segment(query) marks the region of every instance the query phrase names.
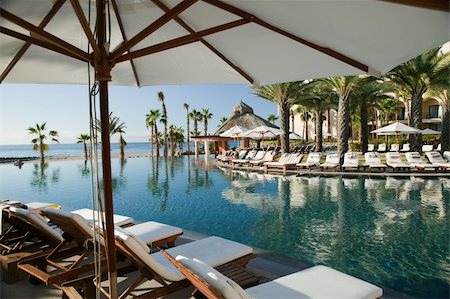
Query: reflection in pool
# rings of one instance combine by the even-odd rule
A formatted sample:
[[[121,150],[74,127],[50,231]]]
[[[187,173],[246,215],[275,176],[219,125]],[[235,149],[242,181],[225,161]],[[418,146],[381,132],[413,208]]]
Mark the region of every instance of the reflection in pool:
[[[131,216],[139,221],[155,220],[164,222],[194,231],[221,236],[262,248],[315,264],[324,264],[360,278],[418,297],[437,297],[448,298],[450,269],[449,246],[450,223],[449,218],[450,182],[448,178],[433,179],[389,177],[385,179],[371,178],[321,177],[314,176],[286,177],[226,170],[208,169],[196,165],[192,157],[169,159],[134,158],[123,161],[113,159],[113,183],[115,212]],[[0,165],[0,197],[28,201],[46,201],[62,205],[65,209],[76,209],[90,206],[90,168],[82,161],[49,162],[44,168],[37,164],[26,164],[20,169],[11,165]]]

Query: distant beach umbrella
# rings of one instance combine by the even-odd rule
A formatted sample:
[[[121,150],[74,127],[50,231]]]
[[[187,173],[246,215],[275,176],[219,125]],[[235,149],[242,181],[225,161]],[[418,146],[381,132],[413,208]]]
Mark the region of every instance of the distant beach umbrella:
[[[254,139],[266,139],[275,138],[282,134],[281,130],[276,128],[270,127],[263,125],[264,126],[259,126],[246,132],[239,135],[239,137],[249,138]]]
[[[379,135],[393,135],[412,134],[422,134],[422,130],[420,130],[410,126],[408,126],[399,122],[396,122],[381,128],[371,131],[371,133],[375,133]]]
[[[299,135],[293,132],[292,131],[289,135],[289,139],[292,140],[302,140],[303,138]]]
[[[241,134],[248,131],[249,129],[246,128],[238,125],[236,125],[232,127],[231,128],[224,132],[219,135],[221,137],[231,137],[235,138],[239,136],[239,134]]]
[[[428,128],[423,130],[422,131],[422,135],[441,135],[441,132]]]

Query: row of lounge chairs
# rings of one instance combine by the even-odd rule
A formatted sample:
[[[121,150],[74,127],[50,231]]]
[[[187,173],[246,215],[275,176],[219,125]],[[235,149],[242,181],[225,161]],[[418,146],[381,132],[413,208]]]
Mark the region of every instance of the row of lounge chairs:
[[[408,152],[412,149],[410,149],[410,143],[406,143],[402,145],[402,148],[400,148],[399,144],[391,144],[389,150],[391,152]],[[382,143],[377,146],[376,150],[374,144],[368,144],[368,148],[367,151],[370,152],[374,151],[381,152],[388,152],[386,143]],[[441,144],[438,144],[435,150],[433,145],[422,145],[422,152],[442,151],[441,150]]]
[[[234,268],[225,273],[240,273],[234,277],[239,279],[245,266],[255,255],[251,247],[229,240],[214,236],[172,247],[176,238],[183,233],[181,229],[164,224],[153,222],[134,224],[130,217],[115,215],[115,220],[126,227],[115,226],[115,243],[119,257],[124,258],[134,266],[133,270],[140,271],[136,278],[128,278],[128,286],[117,298],[126,298],[145,280],[154,280],[160,283],[160,287],[151,289],[145,296],[159,297],[190,285],[189,281],[203,293],[205,288],[199,286],[193,277],[210,277],[218,283],[212,285],[218,293],[213,296],[206,292],[208,298],[249,298],[241,296],[247,295],[256,298],[324,298],[332,294],[332,298],[380,298],[384,291],[377,286],[324,266],[312,267],[245,290],[215,269],[225,269],[223,265],[229,265]],[[84,210],[76,212],[67,212],[52,208],[46,208],[42,210],[30,210],[11,205],[4,209],[8,214],[7,221],[15,217],[25,224],[16,228],[17,222],[8,222],[16,230],[33,227],[29,234],[34,234],[36,238],[44,239],[47,234],[52,235],[51,253],[21,260],[18,267],[37,279],[62,290],[65,294],[79,292],[81,280],[90,285],[100,287],[101,281],[93,281],[93,275],[86,275],[95,268],[88,257],[92,255],[92,246],[88,246],[96,236],[95,231],[102,231],[96,218],[89,216],[93,214],[91,210]],[[154,252],[155,243],[166,243],[170,248],[165,251]],[[131,269],[129,265],[117,271],[123,275],[125,269]],[[71,244],[71,251],[64,246],[67,242]],[[68,264],[67,260],[75,256],[73,262]],[[190,269],[180,268],[180,262]],[[224,288],[223,281],[232,288]],[[100,235],[99,243],[103,245],[103,239]],[[246,284],[241,280],[244,287],[248,286],[248,279]],[[2,241],[7,241],[9,237],[4,237]],[[108,276],[103,274],[99,280]],[[84,288],[84,295],[89,294]],[[253,281],[251,285],[258,284]],[[82,216],[87,215],[87,219]]]
[[[360,154],[353,152],[349,152],[344,155],[344,160],[342,166],[340,164],[340,156],[336,153],[327,153],[324,163],[320,163],[322,155],[321,153],[312,153],[308,154],[306,161],[302,162],[304,155],[298,153],[282,154],[278,161],[273,161],[274,154],[270,152],[266,152],[263,156],[254,158],[234,159],[229,162],[235,166],[263,166],[265,171],[276,172],[281,171],[285,174],[287,170],[296,168],[297,170],[319,168],[322,170],[334,170],[340,167],[343,171],[350,170],[357,170],[361,167],[370,171],[375,170],[386,170],[388,167],[394,171],[405,171],[416,170],[420,171],[429,170],[433,171],[438,170],[450,170],[450,163],[443,158],[438,152],[426,152],[425,154],[429,161],[429,163],[422,160],[421,155],[417,152],[410,152],[404,153],[406,161],[402,160],[400,152],[389,152],[385,154],[386,159],[386,163],[382,163],[380,153],[376,152],[368,152],[364,154],[365,163],[360,165]],[[450,153],[445,151],[444,157],[450,161]]]

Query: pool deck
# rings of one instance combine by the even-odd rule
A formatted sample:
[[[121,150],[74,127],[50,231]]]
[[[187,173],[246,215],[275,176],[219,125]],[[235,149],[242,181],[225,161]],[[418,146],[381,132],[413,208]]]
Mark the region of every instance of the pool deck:
[[[254,248],[254,252],[258,255],[255,259],[251,260],[247,267],[248,271],[266,278],[270,280],[308,268],[313,265],[301,261],[256,248]],[[40,298],[44,299],[62,298],[62,292],[54,288],[43,285],[31,285],[26,278],[20,281],[12,284],[0,283],[0,298],[9,299],[27,298],[34,299]],[[183,236],[178,238],[177,245],[200,239],[206,237],[206,235],[187,231]],[[415,298],[385,287],[381,286],[384,290],[384,294],[383,298],[388,299],[395,298],[406,299]],[[191,298],[193,288],[191,287],[164,297],[165,298]],[[146,290],[154,285],[154,282],[145,282],[138,289]],[[139,290],[137,290],[134,295],[139,294]],[[119,283],[124,280],[119,278]]]

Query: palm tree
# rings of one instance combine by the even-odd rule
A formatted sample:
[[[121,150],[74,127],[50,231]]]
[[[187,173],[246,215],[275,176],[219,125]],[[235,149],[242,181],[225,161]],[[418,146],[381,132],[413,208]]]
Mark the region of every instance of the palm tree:
[[[198,121],[202,121],[202,116],[201,112],[198,111],[194,109],[189,113],[189,117],[194,121],[194,131],[193,129],[192,134],[193,136],[197,136],[199,135],[198,126]]]
[[[423,96],[427,90],[434,87],[444,77],[448,77],[450,64],[450,53],[442,54],[438,47],[425,53],[397,67],[388,73],[386,77],[391,80],[402,93],[409,96],[411,103],[411,114],[410,125],[421,130],[422,122],[422,108]],[[421,134],[410,135],[410,143],[412,151],[419,151],[422,141]]]
[[[278,105],[280,118],[280,128],[282,132],[280,137],[281,141],[281,149],[282,153],[289,152],[289,112],[290,108],[293,104],[293,100],[296,98],[298,94],[299,84],[293,82],[288,83],[282,83],[270,85],[263,86],[259,86],[253,85],[252,87],[254,90],[254,94],[262,98],[266,99],[275,103]]]
[[[443,114],[442,129],[440,141],[441,141],[441,150],[446,151],[450,150],[450,100],[448,92],[448,86],[450,86],[450,82],[447,82],[447,85],[437,86],[427,91],[426,95],[436,100],[440,103],[443,108]]]
[[[83,143],[84,147],[85,162],[86,161],[88,160],[88,155],[87,146],[86,142],[90,140],[90,136],[89,134],[85,134],[81,133],[80,136],[77,137],[77,143]]]
[[[267,118],[267,120],[273,124],[275,124],[275,121],[279,119],[278,118],[275,114],[270,114]]]
[[[176,133],[178,129],[175,125],[173,125],[173,124],[169,126],[169,138],[171,150],[171,156],[174,156],[175,154],[176,145],[175,147],[176,140]]]
[[[154,141],[156,145],[156,156],[159,157],[160,155],[160,147],[162,142],[164,142],[163,139],[162,133],[157,131],[157,126],[155,123],[155,128]]]
[[[40,160],[43,165],[45,163],[44,152],[48,150],[48,145],[44,142],[47,138],[46,133],[46,122],[45,122],[41,124],[36,124],[36,126],[27,128],[29,134],[33,134],[37,138],[32,139],[33,146],[33,150],[37,151],[38,149],[40,153]],[[52,141],[55,142],[59,143],[58,139],[58,132],[53,130],[50,130],[48,134],[50,135]]]
[[[174,134],[175,144],[178,144],[178,149],[179,155],[182,155],[183,151],[184,135],[184,129],[181,127],[176,127],[175,130]]]
[[[219,119],[220,123],[218,126],[218,127],[224,124],[228,119],[227,117],[221,117],[223,118]]]
[[[167,157],[168,155],[168,142],[167,127],[168,123],[167,112],[165,103],[164,99],[164,95],[162,91],[161,91],[159,92],[158,93],[158,99],[162,104],[162,115],[160,120],[164,125],[164,142],[165,146],[164,149],[164,156]]]
[[[349,131],[350,115],[350,96],[353,91],[359,86],[361,79],[359,76],[338,76],[338,77],[319,79],[322,84],[323,90],[335,93],[338,98],[338,151],[340,155],[340,161],[342,165],[344,155],[348,150]]]
[[[299,105],[295,108],[295,112],[298,114],[299,114],[301,121],[303,121],[304,125],[303,129],[302,134],[303,139],[307,141],[309,140],[309,128],[308,124],[310,117],[308,109],[309,108],[301,105]]]
[[[359,111],[361,127],[360,126],[361,134],[361,149],[363,153],[367,151],[369,135],[369,130],[368,126],[369,118],[369,109],[375,107],[379,108],[382,103],[388,99],[391,99],[391,95],[389,93],[392,89],[389,85],[378,79],[373,77],[368,77],[364,79],[363,78],[360,86],[352,95],[352,99],[358,107]]]
[[[204,123],[204,136],[207,136],[208,126],[208,120],[212,118],[213,116],[213,114],[209,112],[209,109],[202,109],[202,112],[201,112]]]
[[[190,129],[189,127],[190,123],[189,110],[189,105],[186,103],[183,104],[183,105],[186,111],[186,115],[187,127],[186,131],[187,143],[187,152],[190,153],[190,138],[189,133]]]
[[[113,116],[113,112],[110,112],[109,117],[109,123],[110,135],[111,137],[115,135],[115,134],[119,134],[119,143],[121,159],[124,159],[125,154],[124,153],[124,149],[127,144],[123,136],[125,133],[124,129],[126,128],[125,124],[126,123],[121,121],[119,117],[115,116]],[[97,119],[96,122],[96,130],[101,133],[101,123],[99,119]]]
[[[146,115],[146,126],[151,128],[151,133],[150,142],[152,146],[151,147],[151,153],[153,157],[153,145],[156,144],[156,156],[160,157],[159,156],[159,140],[155,137],[158,133],[158,131],[157,122],[160,117],[160,112],[158,109],[154,109],[149,111],[149,114]]]

